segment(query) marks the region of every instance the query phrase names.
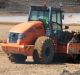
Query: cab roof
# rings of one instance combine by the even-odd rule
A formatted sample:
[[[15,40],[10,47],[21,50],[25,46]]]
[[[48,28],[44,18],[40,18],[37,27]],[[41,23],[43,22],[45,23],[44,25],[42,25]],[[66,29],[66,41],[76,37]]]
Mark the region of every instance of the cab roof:
[[[59,11],[61,11],[64,12],[60,9],[62,8],[57,8],[49,6],[50,7],[44,6],[31,6],[31,10],[45,10],[43,11],[51,9],[52,10]]]

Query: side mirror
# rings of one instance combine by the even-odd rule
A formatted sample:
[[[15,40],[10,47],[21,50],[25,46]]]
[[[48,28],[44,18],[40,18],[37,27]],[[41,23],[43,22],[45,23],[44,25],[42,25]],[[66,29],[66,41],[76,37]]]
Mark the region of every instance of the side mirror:
[[[65,26],[65,29],[69,29],[69,26]]]

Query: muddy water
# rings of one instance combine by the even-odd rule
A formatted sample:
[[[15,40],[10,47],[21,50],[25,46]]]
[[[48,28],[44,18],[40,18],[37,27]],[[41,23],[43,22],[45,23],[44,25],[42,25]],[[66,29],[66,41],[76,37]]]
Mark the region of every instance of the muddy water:
[[[73,23],[80,24],[80,13],[65,13],[64,16],[63,24],[72,24]]]
[[[69,24],[73,23],[80,24],[80,13],[64,13],[64,17],[63,24]],[[28,15],[24,14],[26,15],[20,16],[12,16],[14,15],[6,16],[0,16],[0,22],[26,22],[28,18]]]
[[[23,22],[27,21],[28,16],[27,15],[21,16],[15,16],[11,15],[13,16],[0,16],[0,22]]]

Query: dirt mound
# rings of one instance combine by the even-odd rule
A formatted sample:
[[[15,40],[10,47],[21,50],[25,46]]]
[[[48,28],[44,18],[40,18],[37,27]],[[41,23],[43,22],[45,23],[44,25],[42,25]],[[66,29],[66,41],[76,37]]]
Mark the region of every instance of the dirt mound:
[[[30,6],[33,5],[44,5],[44,0],[10,0],[4,1],[6,0],[1,0],[0,3],[0,7],[1,9],[5,9],[7,11],[12,12],[10,11],[15,12],[21,12],[28,13],[29,9]],[[74,0],[48,0],[47,3],[47,5],[56,7],[60,7],[61,6],[65,11],[66,12],[80,12],[80,2],[78,2]]]

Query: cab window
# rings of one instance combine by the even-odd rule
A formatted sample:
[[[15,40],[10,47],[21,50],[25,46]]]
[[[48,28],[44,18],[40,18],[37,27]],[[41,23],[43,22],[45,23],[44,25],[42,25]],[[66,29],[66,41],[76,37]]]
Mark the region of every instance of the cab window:
[[[47,10],[33,10],[32,12],[31,10],[30,19],[30,20],[34,21],[35,20],[42,20],[46,22],[48,24],[49,15],[49,11]]]
[[[53,11],[52,14],[52,22],[53,22],[57,23],[61,25],[61,13],[59,12]]]
[[[61,13],[57,11],[52,11],[52,31],[54,35],[59,37],[62,30],[61,23],[62,23],[61,20]]]

